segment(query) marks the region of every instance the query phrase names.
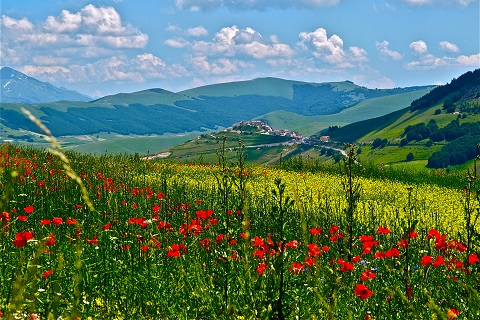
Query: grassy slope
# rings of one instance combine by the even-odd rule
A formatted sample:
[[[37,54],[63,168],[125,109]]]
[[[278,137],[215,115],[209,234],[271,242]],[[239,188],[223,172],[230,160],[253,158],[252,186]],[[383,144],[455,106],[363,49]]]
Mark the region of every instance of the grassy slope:
[[[431,89],[424,89],[417,91],[401,94],[365,100],[360,102],[354,106],[344,110],[337,114],[316,116],[304,116],[289,112],[283,111],[277,111],[269,113],[257,118],[267,121],[272,127],[279,128],[284,128],[293,131],[299,132],[306,136],[309,136],[329,127],[330,126],[343,126],[363,120],[381,116],[408,107],[412,101],[426,94]]]

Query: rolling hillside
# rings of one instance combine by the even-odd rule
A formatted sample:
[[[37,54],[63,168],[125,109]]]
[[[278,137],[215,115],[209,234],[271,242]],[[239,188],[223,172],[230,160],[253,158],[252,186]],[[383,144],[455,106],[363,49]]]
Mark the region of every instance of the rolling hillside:
[[[424,96],[413,101],[409,107],[378,117],[354,123],[338,128],[333,128],[320,134],[329,135],[332,140],[339,142],[355,142],[362,146],[362,153],[359,157],[365,160],[373,160],[380,163],[391,163],[406,162],[406,157],[409,153],[413,154],[414,164],[419,166],[442,167],[461,164],[476,157],[476,144],[480,142],[480,68],[465,74],[445,85],[437,87]],[[441,155],[442,159],[433,161]]]
[[[74,148],[78,142],[78,136],[90,136],[81,140],[80,144],[101,144],[95,136],[102,136],[101,145],[108,151],[132,152],[132,150],[119,150],[117,138],[111,149],[105,141],[111,140],[112,135],[133,136],[162,136],[170,134],[186,134],[192,132],[207,132],[228,126],[238,121],[261,118],[274,122],[274,117],[281,118],[282,123],[275,123],[276,128],[293,129],[306,135],[319,131],[333,123],[344,125],[376,115],[382,115],[401,108],[430,91],[433,87],[416,87],[379,90],[360,87],[349,81],[326,83],[309,83],[272,78],[262,78],[246,81],[218,84],[196,88],[176,93],[161,89],[152,89],[131,93],[120,93],[88,102],[61,101],[23,105],[48,126],[54,135],[63,139]],[[20,111],[20,105],[16,103],[0,103],[0,122],[3,128],[1,139],[18,142],[41,142],[38,138],[39,129],[28,120]],[[146,152],[145,147],[134,152]]]

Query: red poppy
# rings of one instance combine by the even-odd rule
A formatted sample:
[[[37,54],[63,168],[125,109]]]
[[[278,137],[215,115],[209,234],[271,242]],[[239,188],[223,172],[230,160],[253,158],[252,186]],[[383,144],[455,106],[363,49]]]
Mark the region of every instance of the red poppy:
[[[471,266],[472,265],[476,263],[480,263],[480,260],[477,254],[470,254],[468,257],[468,262]]]
[[[102,226],[103,231],[104,230],[109,230],[111,228],[112,224],[113,223],[108,223]]]
[[[48,238],[47,237],[46,245],[49,246],[55,246],[56,244],[55,240],[55,236],[54,234],[50,234]]]
[[[386,251],[386,257],[390,257],[388,258],[394,257],[398,257],[400,253],[398,249],[398,248],[393,247],[395,248],[392,248]]]
[[[456,309],[452,308],[451,307],[448,311],[449,320],[450,319],[457,318],[459,315],[460,311]]]
[[[433,267],[437,268],[441,265],[444,265],[445,263],[443,256],[438,256],[434,262],[432,263]]]
[[[52,219],[52,223],[55,225],[61,225],[63,223],[63,219],[60,217],[55,217]]]
[[[309,251],[308,253],[310,257],[316,257],[322,255],[322,251],[320,249],[317,244],[308,244],[307,246]]]
[[[77,223],[76,220],[77,219],[72,218],[68,218],[66,221],[67,224],[71,225],[75,225]]]
[[[44,219],[40,221],[40,225],[47,225],[51,224],[51,220],[48,219]]]
[[[23,222],[27,222],[27,216],[19,215],[18,218],[18,220]]]
[[[207,249],[209,249],[210,245],[210,239],[208,238],[204,238],[206,239],[200,240],[199,245],[204,248]]]
[[[27,205],[24,209],[24,210],[26,214],[30,214],[34,212],[34,207],[30,205],[28,207]]]
[[[98,243],[98,238],[96,235],[91,239],[87,239],[87,243],[92,244],[93,244],[97,245]]]
[[[294,263],[293,261],[292,267],[289,269],[292,274],[298,274],[302,271],[304,267],[303,266],[300,262],[295,261]]]
[[[154,213],[159,213],[161,209],[161,207],[155,204],[152,208],[151,211]]]
[[[373,293],[372,291],[368,289],[368,287],[363,284],[357,284],[354,291],[356,296],[360,297],[361,300],[363,300],[371,296]]]
[[[420,261],[420,264],[424,266],[427,266],[431,264],[433,260],[432,256],[423,256]]]
[[[418,233],[413,230],[410,230],[409,234],[409,238],[416,238],[418,235]]]
[[[47,271],[45,271],[42,275],[44,280],[46,280],[48,277],[49,276],[52,274],[53,274],[53,270],[51,269]]]
[[[287,249],[291,248],[294,249],[298,248],[299,243],[298,242],[297,240],[292,240],[286,243],[284,248]]]
[[[342,260],[344,259],[340,259],[336,262],[341,265],[340,271],[343,272],[353,271],[354,269],[354,265],[352,263]]]
[[[14,240],[13,241],[15,246],[18,247],[24,247],[28,240],[32,240],[33,238],[33,232],[27,231],[23,232],[18,232]]]
[[[337,233],[339,229],[338,226],[334,225],[333,224],[329,230],[329,233],[332,234],[336,233],[336,231]]]
[[[217,238],[215,239],[217,244],[221,244],[222,243],[224,239],[224,235],[223,234],[219,234],[215,237]]]
[[[314,235],[321,234],[323,230],[321,230],[323,229],[319,227],[317,228],[312,228],[309,230],[310,234]]]
[[[310,257],[306,257],[304,261],[305,265],[312,266],[316,263],[315,259],[314,259]]]
[[[264,263],[260,263],[258,267],[257,266],[256,271],[260,277],[261,275],[262,277],[264,270],[268,268],[268,265]]]
[[[144,252],[145,252],[150,248],[148,246],[144,245],[143,247],[142,245],[140,249]]]
[[[381,234],[385,235],[390,233],[390,231],[387,226],[379,226],[376,232],[377,234]]]
[[[369,280],[367,279],[372,279],[376,277],[376,273],[370,270],[366,270],[364,271],[363,271],[361,276],[360,279],[362,281]]]
[[[11,218],[9,213],[5,211],[3,211],[0,217],[0,221],[3,223],[9,223]]]

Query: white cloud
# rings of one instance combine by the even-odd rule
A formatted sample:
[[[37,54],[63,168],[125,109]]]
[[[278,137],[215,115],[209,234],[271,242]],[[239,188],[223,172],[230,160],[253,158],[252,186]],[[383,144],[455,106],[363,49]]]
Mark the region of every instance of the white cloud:
[[[240,29],[236,26],[222,28],[215,36],[212,41],[197,41],[192,44],[191,48],[195,55],[202,56],[227,57],[240,56],[244,56],[256,59],[262,59],[278,57],[287,57],[291,56],[295,53],[288,44],[279,43],[278,38],[273,35],[274,43],[266,41],[259,33],[251,28]]]
[[[208,32],[206,28],[202,26],[197,26],[199,27],[190,28],[186,30],[186,34],[189,36],[198,37],[207,36],[208,34]]]
[[[375,42],[375,45],[380,54],[388,57],[394,60],[399,60],[403,59],[403,55],[398,52],[393,50],[391,50],[388,48],[389,44],[389,42],[385,40],[381,42]]]
[[[3,15],[2,14],[2,18],[0,20],[0,26],[2,26],[2,33],[8,32],[13,30],[16,31],[25,32],[29,32],[33,30],[34,29],[34,25],[26,18],[18,19],[19,20]]]
[[[463,55],[453,58],[449,57],[445,57],[439,58],[433,55],[429,54],[424,56],[420,59],[416,61],[412,61],[406,64],[405,68],[409,70],[428,70],[441,68],[462,67],[473,67],[477,68],[480,67],[480,53],[467,56]]]
[[[164,41],[164,44],[170,47],[177,48],[182,48],[188,45],[190,45],[190,43],[184,39],[180,37],[173,37],[175,38],[166,39],[168,40]]]
[[[327,35],[327,31],[323,28],[319,28],[312,32],[303,32],[299,34],[300,42],[299,47],[310,52],[317,59],[339,68],[348,68],[353,67],[356,63],[368,61],[366,50],[358,47],[351,47],[346,50],[344,48],[344,42],[339,36],[335,34],[329,37]]]
[[[422,40],[418,40],[420,41],[412,42],[409,46],[411,50],[412,50],[414,54],[419,55],[423,55],[427,53],[428,52],[428,48],[426,43]]]
[[[447,41],[443,41],[439,43],[440,47],[443,51],[446,51],[455,53],[460,51],[459,47],[453,43]]]
[[[333,6],[339,4],[341,0],[175,0],[176,7],[182,10],[199,11],[206,11],[224,7],[234,10],[247,10],[251,9],[258,10],[263,10],[269,8],[279,8],[283,9],[291,7],[304,8],[312,8],[328,6]]]

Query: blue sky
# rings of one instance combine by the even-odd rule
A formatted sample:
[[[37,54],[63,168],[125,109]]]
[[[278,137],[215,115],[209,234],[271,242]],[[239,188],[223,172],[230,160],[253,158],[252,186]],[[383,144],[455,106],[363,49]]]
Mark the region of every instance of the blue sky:
[[[265,77],[274,77],[312,82],[319,82],[351,80],[357,84],[371,88],[386,88],[445,83],[467,71],[480,68],[480,0],[196,0],[63,0],[2,0],[0,4],[1,16],[1,32],[0,65],[12,67],[38,79],[94,96],[156,88],[177,91],[208,84]]]

